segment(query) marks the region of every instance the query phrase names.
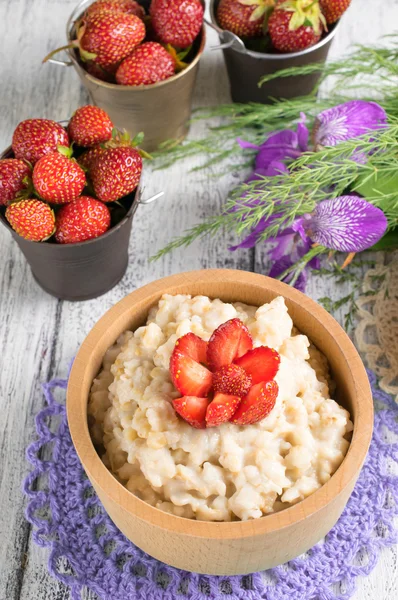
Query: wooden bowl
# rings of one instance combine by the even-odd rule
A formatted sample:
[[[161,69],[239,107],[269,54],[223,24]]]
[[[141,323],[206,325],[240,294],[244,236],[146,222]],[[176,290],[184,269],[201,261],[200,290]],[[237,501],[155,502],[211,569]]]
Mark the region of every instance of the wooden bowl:
[[[324,309],[300,292],[278,281],[253,273],[231,270],[204,270],[179,274],[156,281],[131,293],[107,312],[93,328],[83,343],[73,364],[67,392],[67,416],[74,445],[84,468],[106,511],[117,526],[133,543],[152,556],[174,567],[200,573],[219,575],[245,574],[279,565],[305,552],[325,536],[339,518],[354,487],[367,453],[371,438],[373,423],[373,402],[367,375],[358,353],[343,329]],[[163,293],[203,295],[229,302],[241,302],[258,306],[268,302],[279,295],[284,297],[294,323],[327,356],[337,387],[336,400],[349,410],[354,423],[353,437],[345,459],[329,481],[309,497],[285,510],[256,520],[231,522],[206,522],[182,518],[165,513],[140,500],[119,483],[103,464],[92,443],[87,422],[87,402],[92,381],[99,372],[104,354],[124,330],[137,328],[145,322],[149,309],[156,305]]]

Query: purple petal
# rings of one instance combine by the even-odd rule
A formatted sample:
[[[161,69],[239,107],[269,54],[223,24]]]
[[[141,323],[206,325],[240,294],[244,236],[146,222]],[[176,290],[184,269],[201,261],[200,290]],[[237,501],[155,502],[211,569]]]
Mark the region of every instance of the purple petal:
[[[261,148],[268,146],[287,146],[295,148],[299,147],[298,146],[298,137],[296,132],[290,129],[286,129],[272,134],[265,140],[261,146]]]
[[[293,265],[292,259],[286,256],[274,263],[272,267],[269,272],[269,276],[275,278],[279,277],[284,271]],[[294,287],[300,291],[305,292],[306,285],[307,279],[307,274],[305,268],[300,274],[296,282],[295,281]],[[291,273],[281,281],[289,283],[295,273]]]
[[[290,255],[293,251],[296,234],[295,232],[289,232],[292,230],[285,230],[283,233],[269,240],[271,242],[276,242],[276,245],[273,249],[270,256],[272,260],[278,261],[287,255]]]
[[[259,150],[260,148],[259,146],[252,143],[248,141],[242,140],[242,139],[238,137],[236,140],[240,147],[244,149],[252,149]]]
[[[275,145],[261,148],[256,157],[255,165],[255,169],[261,168],[266,169],[272,162],[284,160],[289,158],[294,159],[300,157],[301,151],[289,146],[278,146]]]
[[[255,246],[261,233],[266,229],[269,224],[270,220],[266,218],[262,218],[257,225],[245,239],[237,245],[230,247],[229,250],[234,251],[241,248],[251,248]]]
[[[308,146],[309,132],[308,128],[301,122],[299,122],[297,128],[298,144],[300,149],[304,152],[308,150]],[[305,119],[305,114],[304,117]]]
[[[350,195],[322,201],[318,204],[309,220],[305,221],[304,227],[312,241],[334,250],[345,252],[360,252],[374,245],[385,233],[387,226],[387,220],[382,210],[374,206],[361,197]]]
[[[376,103],[358,100],[353,100],[326,110],[322,112],[317,116],[314,127],[313,135],[315,145],[320,144],[326,146],[332,146],[336,145],[340,142],[362,135],[372,130],[378,129],[387,123],[387,116],[383,108]]]

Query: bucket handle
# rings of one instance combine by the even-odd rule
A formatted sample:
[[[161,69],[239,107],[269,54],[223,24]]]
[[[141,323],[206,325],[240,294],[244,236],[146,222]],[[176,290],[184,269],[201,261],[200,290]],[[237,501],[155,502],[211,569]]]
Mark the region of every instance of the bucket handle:
[[[161,191],[148,198],[144,199],[140,198],[138,202],[138,204],[143,205],[147,205],[158,199],[163,196],[164,196],[164,192],[162,191]]]
[[[213,51],[216,50],[231,48],[238,52],[247,53],[247,50],[242,40],[236,35],[228,30],[224,30],[219,27],[210,21],[204,19],[206,25],[210,27],[217,32],[219,36],[222,43],[209,48]]]

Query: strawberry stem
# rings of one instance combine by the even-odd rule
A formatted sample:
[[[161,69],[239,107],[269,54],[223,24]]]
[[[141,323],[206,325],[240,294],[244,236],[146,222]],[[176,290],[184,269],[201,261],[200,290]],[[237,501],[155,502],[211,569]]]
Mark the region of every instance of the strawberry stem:
[[[60,47],[56,49],[51,52],[43,59],[42,63],[44,63],[51,59],[54,55],[62,51],[75,48],[79,46],[78,45],[76,41],[75,41],[70,44]]]

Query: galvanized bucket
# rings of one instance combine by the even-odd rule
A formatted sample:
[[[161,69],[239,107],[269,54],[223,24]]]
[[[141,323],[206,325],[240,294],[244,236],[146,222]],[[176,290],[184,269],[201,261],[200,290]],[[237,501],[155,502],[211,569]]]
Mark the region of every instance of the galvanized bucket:
[[[272,74],[282,69],[318,63],[322,66],[325,62],[332,42],[338,28],[338,24],[332,25],[328,34],[315,45],[302,51],[288,54],[254,52],[246,48],[242,40],[232,33],[219,28],[216,17],[217,8],[220,0],[211,0],[210,7],[211,23],[207,24],[218,32],[221,43],[219,47],[223,52],[229,78],[232,100],[239,103],[256,102],[265,104],[270,103],[275,99],[289,99],[310,94],[314,89],[321,75],[321,71],[302,76],[278,78],[266,83],[259,88],[258,84],[262,76]]]
[[[105,293],[114,287],[124,276],[128,263],[128,250],[133,218],[138,206],[147,204],[162,196],[163,192],[146,199],[141,199],[141,191],[138,189],[123,200],[127,212],[123,218],[107,232],[98,238],[75,244],[59,244],[48,242],[34,242],[24,239],[11,228],[5,217],[5,207],[0,207],[0,220],[4,227],[9,231],[27,260],[35,280],[46,292],[58,298],[72,301],[92,299]],[[12,150],[10,146],[1,154],[0,159],[14,157]]]
[[[205,44],[205,31],[204,26],[194,45],[196,56],[186,69],[166,80],[151,85],[135,87],[118,85],[101,81],[87,73],[79,62],[76,51],[72,49],[68,50],[70,60],[64,61],[50,58],[49,62],[67,67],[74,66],[83,84],[87,89],[92,103],[104,109],[109,115],[116,127],[125,129],[134,135],[143,130],[145,137],[141,147],[149,152],[153,151],[163,142],[170,140],[181,140],[188,134],[193,93],[200,60]],[[74,38],[74,23],[89,5],[93,3],[93,0],[83,0],[76,6],[68,20],[66,31],[68,44]],[[144,0],[138,0],[141,4],[145,5]]]

